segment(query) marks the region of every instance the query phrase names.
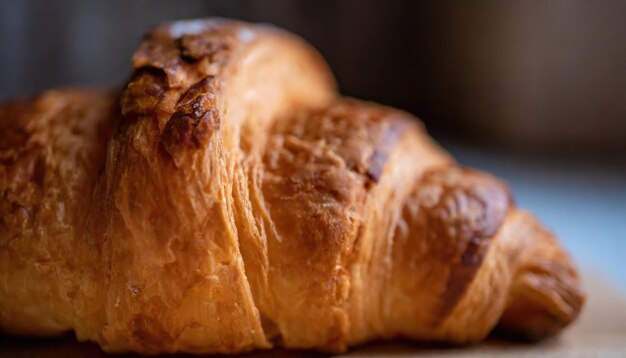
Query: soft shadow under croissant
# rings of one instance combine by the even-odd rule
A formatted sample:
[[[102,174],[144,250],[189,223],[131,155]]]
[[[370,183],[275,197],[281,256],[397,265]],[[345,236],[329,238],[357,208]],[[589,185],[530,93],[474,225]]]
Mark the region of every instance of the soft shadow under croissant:
[[[106,351],[222,353],[234,353],[277,346],[338,352],[367,341],[400,337],[427,342],[470,343],[484,339],[496,326],[515,335],[535,340],[552,336],[576,318],[584,302],[577,271],[553,235],[530,214],[516,208],[506,185],[486,174],[460,166],[431,140],[416,117],[394,109],[338,96],[332,76],[321,57],[299,38],[275,28],[224,20],[174,22],[149,31],[133,57],[134,74],[122,93],[84,90],[54,90],[30,100],[6,103],[0,109],[0,328],[12,334],[53,335],[73,329],[79,339],[97,341]]]

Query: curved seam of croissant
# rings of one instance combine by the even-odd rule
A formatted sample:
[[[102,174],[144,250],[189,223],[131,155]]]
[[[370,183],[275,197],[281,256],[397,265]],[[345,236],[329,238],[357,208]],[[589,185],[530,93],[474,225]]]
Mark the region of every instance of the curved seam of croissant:
[[[223,219],[230,221],[234,236],[233,241],[236,245],[238,261],[238,265],[240,268],[243,276],[242,280],[243,286],[244,284],[243,290],[250,299],[251,319],[258,319],[258,328],[267,342],[267,337],[261,324],[260,315],[260,311],[257,303],[254,298],[247,272],[244,258],[241,251],[240,237],[237,226],[235,222],[235,217],[234,212],[228,213],[231,215],[226,215],[227,208],[224,208],[224,215],[227,216]],[[229,195],[231,200],[230,210],[236,210],[235,185],[233,184],[236,180],[231,180],[230,193],[224,193],[224,195]],[[233,161],[232,164],[232,168],[227,168],[226,171],[229,177],[234,178],[236,169],[238,164]],[[252,337],[254,344],[258,344],[256,337]]]
[[[393,248],[395,244],[395,233],[402,216],[403,208],[407,205],[407,201],[411,198],[412,193],[416,188],[420,186],[426,176],[431,172],[455,167],[457,164],[453,162],[447,162],[445,163],[439,163],[432,165],[426,169],[417,177],[415,179],[413,186],[406,191],[403,198],[399,202],[398,210],[395,214],[389,229],[391,237],[390,242],[389,255],[393,255]],[[381,317],[385,318],[384,307],[388,307],[388,302],[389,296],[383,294],[387,291],[386,286],[390,284],[390,280],[386,280],[383,287],[386,289],[381,290],[380,294],[384,296],[379,300],[381,306],[379,310]],[[387,275],[388,277],[392,274],[393,264],[387,268],[389,272]],[[391,335],[401,335],[403,332],[392,332]],[[377,332],[377,336],[383,336],[385,332]],[[388,328],[383,327],[383,331],[389,332]]]
[[[259,210],[263,221],[265,224],[259,229],[265,232],[266,241],[272,238],[279,240],[279,236],[269,211],[265,204],[265,200],[261,189],[253,185],[252,193],[249,188],[248,196],[254,195],[258,203],[258,210],[253,203],[251,209],[253,213]],[[261,310],[252,292],[251,295],[253,302],[256,306],[261,322],[265,320],[276,326],[278,335],[275,337],[269,337],[265,331],[262,324],[260,325],[266,340],[273,346],[273,341],[281,341],[283,338],[283,333],[279,328],[279,326],[275,320]],[[275,292],[271,289],[270,284],[271,284],[269,276],[265,276],[264,288],[269,292],[265,292],[270,297],[272,306],[274,306],[274,302],[276,302]],[[269,255],[267,242],[265,242],[264,249],[268,262],[268,271],[269,269]],[[248,178],[249,173],[246,173],[246,177]],[[262,173],[262,168],[258,170]]]
[[[242,170],[246,179],[247,195],[250,202],[250,209],[256,224],[256,215],[260,213],[263,225],[259,228],[259,240],[262,240],[264,233],[265,239],[263,247],[269,270],[271,265],[267,241],[274,239],[280,242],[280,236],[272,219],[270,212],[267,208],[262,189],[264,165],[261,159],[258,163],[247,170]],[[251,297],[259,316],[261,324],[260,327],[267,342],[272,346],[277,342],[283,341],[283,333],[275,319],[271,317],[260,309],[260,305],[250,290]],[[276,300],[276,293],[271,288],[271,284],[268,270],[264,280],[264,292],[272,302],[268,303],[274,308]],[[277,328],[277,336],[270,337],[263,326],[262,321],[268,321]],[[261,148],[257,158],[263,158],[270,142],[268,139],[265,147]],[[245,264],[245,258],[242,257],[244,264],[244,270],[248,270]],[[238,147],[237,149],[240,153],[244,153],[242,149]],[[247,271],[246,273],[246,280],[248,280]],[[251,199],[254,195],[254,201]]]
[[[376,241],[385,240],[389,243],[384,249],[386,249],[385,257],[382,258],[384,267],[386,268],[382,285],[377,293],[380,296],[375,300],[379,303],[376,311],[379,317],[383,318],[381,325],[377,326],[368,324],[372,317],[368,318],[366,313],[367,307],[364,305],[360,314],[364,318],[364,322],[369,332],[366,331],[366,336],[383,337],[386,323],[384,321],[385,313],[385,309],[388,299],[386,287],[389,283],[392,272],[393,265],[384,264],[393,260],[391,259],[393,252],[395,230],[401,217],[402,208],[410,196],[413,189],[409,188],[403,192],[402,197],[395,200],[399,203],[398,210],[394,211],[387,211],[382,215],[391,215],[390,219],[381,221],[389,226],[384,238],[372,237],[371,249],[372,253],[367,262],[361,262],[361,272],[366,274],[361,276],[362,282],[372,272],[371,267],[377,265],[375,253]],[[359,257],[355,255],[362,250],[363,241],[363,235],[368,231],[364,229],[367,225],[364,221],[358,231],[361,235],[356,238],[351,250],[349,257]],[[428,172],[440,168],[450,167],[456,164],[447,162],[443,163],[434,164],[423,170],[413,181],[418,184]],[[364,214],[373,210],[372,193],[380,185],[378,184],[369,190],[365,207]],[[394,150],[392,148],[396,147],[406,139],[411,130],[405,130],[401,137],[397,140],[390,150],[392,154]],[[348,260],[348,272],[351,272],[353,266],[358,260],[356,261]],[[383,169],[383,173],[386,173],[385,169],[394,164],[391,160],[387,160]],[[392,201],[392,196],[386,199]],[[395,158],[391,155],[389,159]],[[421,132],[421,128],[416,129]],[[347,304],[350,299],[346,300]],[[380,332],[376,327],[380,328]],[[374,332],[370,331],[374,328]],[[350,316],[348,313],[348,320]]]
[[[266,344],[271,344],[262,324],[263,317],[267,318],[261,311],[252,290],[249,276],[248,275],[246,262],[241,250],[241,241],[237,226],[233,221],[235,216],[234,212],[230,212],[228,216],[234,231],[234,241],[240,261],[241,272],[243,276],[242,281],[244,285],[243,290],[248,297],[250,297],[251,308],[252,319],[258,320],[258,326],[260,333],[264,338]],[[226,169],[227,175],[233,183],[238,169],[242,171],[246,180],[245,184],[248,198],[250,197],[249,174],[241,165],[240,159],[242,156],[243,151],[240,147],[241,142],[239,137],[238,144],[232,149],[238,152],[237,155],[232,155],[230,162],[231,168]],[[243,47],[236,52],[231,54],[231,59],[225,66],[220,68],[218,72],[226,72],[239,61],[233,60],[234,57],[242,58],[246,56],[246,52],[250,51],[255,40]],[[229,195],[232,201],[230,207],[231,211],[236,209],[238,199],[235,196],[235,185],[231,185],[229,193],[224,193],[224,195]],[[219,94],[215,93],[216,101],[216,106],[219,112],[223,122],[227,122],[228,113],[226,113],[222,107],[222,102],[218,100]],[[252,337],[254,344],[260,344],[256,338]],[[224,135],[224,131],[220,131],[220,136]],[[229,84],[225,83],[221,85],[227,86]],[[252,213],[255,207],[251,207]],[[243,122],[238,125],[242,126]]]
[[[447,326],[449,320],[456,316],[458,309],[467,297],[471,294],[477,278],[482,270],[484,270],[485,259],[494,254],[493,251],[498,249],[501,244],[503,232],[506,220],[513,214],[514,208],[509,208],[506,217],[496,232],[487,239],[487,245],[478,265],[471,275],[463,284],[462,292],[455,297],[453,303],[448,305],[442,313],[441,311],[441,317],[436,323],[436,328],[442,328]],[[496,324],[506,305],[502,304],[497,314],[493,315],[495,318],[491,324],[491,327],[484,333],[489,333]],[[503,295],[506,295],[512,282],[510,279],[507,284],[507,288],[503,290]],[[509,265],[509,271],[514,272],[515,270]],[[462,257],[467,250],[467,248],[461,255]],[[448,292],[448,287],[444,293]],[[453,267],[450,272],[453,273]]]

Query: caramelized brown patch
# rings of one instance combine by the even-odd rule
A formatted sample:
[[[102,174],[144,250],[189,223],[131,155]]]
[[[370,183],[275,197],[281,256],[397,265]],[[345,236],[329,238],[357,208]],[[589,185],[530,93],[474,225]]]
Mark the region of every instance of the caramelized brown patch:
[[[439,203],[433,211],[441,225],[446,228],[440,232],[447,236],[447,240],[456,249],[454,254],[453,263],[446,284],[446,289],[436,315],[439,319],[436,324],[441,323],[451,312],[461,299],[472,282],[486,254],[492,239],[503,223],[511,203],[510,196],[508,189],[494,178],[468,169],[454,168],[449,168],[437,173],[433,173],[425,180],[431,180],[441,186],[443,190]]]
[[[169,119],[161,136],[160,142],[163,149],[172,155],[176,155],[176,152],[184,148],[200,148],[210,135],[220,127],[220,117],[216,107],[215,98],[216,88],[214,77],[208,75],[207,77],[193,85],[181,96],[176,106],[177,111]]]
[[[133,79],[128,85],[122,99],[122,112],[127,120],[142,115],[163,115],[171,114],[163,126],[163,131],[160,135],[159,146],[160,151],[176,158],[184,148],[199,148],[220,125],[220,117],[216,104],[215,95],[219,90],[215,72],[225,64],[236,43],[234,39],[235,33],[240,26],[237,22],[224,26],[212,26],[213,22],[204,22],[185,28],[178,28],[178,24],[156,28],[147,35],[133,56],[133,66],[136,70]],[[196,82],[180,94],[183,85],[192,81]],[[208,60],[201,63],[187,63],[200,61],[204,59]],[[173,102],[179,96],[178,100],[173,107]],[[189,30],[190,34],[183,31]]]
[[[447,317],[463,296],[466,291],[473,280],[478,270],[482,263],[489,246],[491,237],[478,237],[471,240],[467,245],[461,256],[460,261],[452,266],[446,285],[446,290],[442,297],[443,304],[438,308],[437,316],[442,319]]]
[[[442,277],[437,282],[445,281],[445,286],[436,301],[439,302],[431,317],[430,323],[434,328],[442,324],[460,301],[473,281],[489,248],[491,241],[503,222],[511,205],[509,193],[505,185],[490,176],[472,170],[455,167],[445,167],[428,172],[416,186],[415,190],[408,199],[403,215],[405,222],[409,223],[409,235],[414,242],[411,247],[415,248],[421,247],[421,254],[412,257],[416,264],[425,269],[451,266],[447,274],[443,271],[433,273]],[[432,286],[433,294],[439,290]]]
[[[197,61],[204,57],[208,57],[213,58],[220,53],[225,54],[229,51],[232,46],[231,38],[218,33],[213,33],[209,35],[184,35],[175,42],[183,58],[187,60]]]
[[[216,102],[216,93],[218,93],[218,87],[214,76],[208,76],[189,87],[189,89],[183,93],[176,106],[177,110],[199,120],[205,115],[205,113],[215,108]]]
[[[167,26],[157,28],[148,33],[134,54],[132,59],[133,67],[137,70],[144,68],[155,68],[163,71],[166,75],[166,83],[168,88],[181,88],[189,75],[188,71],[187,62],[196,62],[208,57],[209,62],[221,65],[225,64],[228,59],[229,55],[238,43],[235,39],[235,33],[241,25],[235,22],[221,26],[210,26],[210,22],[206,22],[199,31],[188,33],[180,33]],[[204,70],[201,68],[193,68],[191,72]]]

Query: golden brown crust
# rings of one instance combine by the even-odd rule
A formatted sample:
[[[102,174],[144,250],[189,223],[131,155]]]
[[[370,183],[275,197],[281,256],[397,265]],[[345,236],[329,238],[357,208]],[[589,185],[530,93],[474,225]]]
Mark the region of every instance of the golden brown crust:
[[[32,100],[6,104],[0,108],[0,202],[0,269],[3,279],[0,288],[0,310],[2,327],[10,332],[26,334],[53,334],[76,327],[72,323],[73,316],[82,314],[83,307],[72,307],[71,301],[81,304],[91,288],[80,280],[73,268],[85,265],[84,251],[90,243],[80,242],[88,220],[86,213],[92,204],[91,195],[98,175],[103,171],[106,145],[117,124],[117,94],[82,90],[59,90],[48,92]]]
[[[39,99],[0,106],[0,327],[12,333],[53,334],[73,329],[79,338],[96,341],[107,351],[231,353],[278,346],[337,351],[368,340],[401,336],[417,340],[462,343],[481,340],[496,326],[533,339],[553,335],[575,318],[584,302],[576,271],[554,238],[529,215],[516,209],[506,186],[491,176],[456,166],[451,158],[434,144],[414,117],[391,108],[338,97],[331,74],[319,56],[300,40],[277,29],[224,20],[204,20],[170,23],[149,32],[133,57],[135,72],[120,98],[119,111],[114,94],[73,91],[50,92]]]

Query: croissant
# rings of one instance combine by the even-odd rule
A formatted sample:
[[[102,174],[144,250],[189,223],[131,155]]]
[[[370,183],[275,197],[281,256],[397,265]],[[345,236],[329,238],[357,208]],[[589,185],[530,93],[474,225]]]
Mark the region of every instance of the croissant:
[[[464,344],[483,340],[495,327],[514,336],[535,340],[555,335],[576,318],[585,302],[577,271],[555,237],[530,214],[515,207],[508,186],[487,174],[460,166],[431,140],[417,119],[399,110],[338,96],[332,75],[321,57],[300,38],[270,26],[215,19],[173,22],[151,30],[132,57],[134,73],[123,91],[52,90],[32,99],[4,103],[0,109],[0,328],[10,334],[47,336],[73,330],[79,340],[96,341],[105,351],[153,354],[166,352],[233,353],[275,347],[340,352],[363,342],[400,337],[418,341]]]

